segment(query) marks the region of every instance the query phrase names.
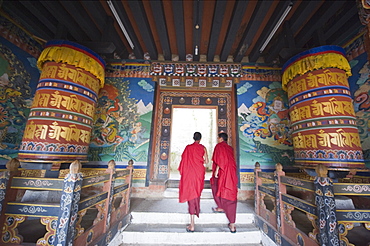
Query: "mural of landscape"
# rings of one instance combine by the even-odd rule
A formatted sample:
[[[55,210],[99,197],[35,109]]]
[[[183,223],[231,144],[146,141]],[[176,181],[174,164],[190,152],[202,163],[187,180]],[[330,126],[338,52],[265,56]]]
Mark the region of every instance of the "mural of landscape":
[[[261,165],[274,167],[278,162],[284,165],[292,165],[293,161],[293,149],[290,137],[287,96],[285,91],[282,90],[280,82],[250,81],[241,81],[238,85],[237,89],[238,103],[238,120],[239,134],[240,156],[240,164],[252,168],[258,159]]]
[[[95,117],[88,157],[90,161],[108,161],[112,159],[118,162],[126,162],[131,159],[135,162],[146,162],[148,157],[148,153],[150,133],[153,107],[152,103],[154,94],[154,88],[153,83],[150,79],[138,78],[106,78],[104,87],[100,90],[98,104]]]

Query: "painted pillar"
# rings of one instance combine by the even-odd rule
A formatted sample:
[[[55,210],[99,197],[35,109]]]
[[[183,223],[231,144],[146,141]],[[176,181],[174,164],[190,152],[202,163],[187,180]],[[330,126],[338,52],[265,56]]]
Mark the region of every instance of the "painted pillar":
[[[283,89],[287,90],[290,108],[289,111],[290,116],[293,142],[295,157],[295,163],[304,166],[314,166],[321,164],[331,168],[337,169],[341,168],[350,169],[365,168],[363,158],[363,154],[358,131],[352,99],[347,78],[351,75],[351,69],[349,64],[345,57],[345,52],[341,47],[335,46],[322,46],[301,53],[293,57],[284,65],[282,79]]]
[[[317,219],[317,225],[319,232],[316,237],[320,245],[333,246],[346,245],[339,241],[339,233],[337,220],[336,215],[336,204],[334,196],[333,183],[331,179],[327,176],[328,172],[328,167],[318,164],[315,169],[317,174],[314,181],[316,211]]]
[[[71,162],[75,160],[86,161],[90,137],[97,99],[98,90],[104,86],[104,75],[105,63],[99,56],[90,50],[78,44],[67,41],[58,41],[52,41],[47,43],[45,48],[39,57],[37,65],[42,72],[41,74],[20,148],[18,158],[23,162],[52,163]]]

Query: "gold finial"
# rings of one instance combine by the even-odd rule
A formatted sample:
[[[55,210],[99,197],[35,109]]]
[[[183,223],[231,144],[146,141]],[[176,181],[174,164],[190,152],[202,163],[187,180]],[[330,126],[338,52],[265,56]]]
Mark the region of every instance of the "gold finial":
[[[113,159],[109,161],[108,164],[108,169],[115,169],[116,164],[114,160]]]
[[[276,171],[280,172],[284,169],[283,168],[282,164],[278,163],[275,165]]]
[[[315,169],[316,173],[318,177],[327,177],[328,172],[328,168],[325,166],[321,164],[318,164]]]
[[[70,174],[75,174],[79,173],[82,167],[81,162],[78,160],[73,161],[70,165]]]
[[[17,171],[19,166],[20,166],[20,163],[18,159],[17,158],[13,158],[6,163],[6,167],[8,171]]]

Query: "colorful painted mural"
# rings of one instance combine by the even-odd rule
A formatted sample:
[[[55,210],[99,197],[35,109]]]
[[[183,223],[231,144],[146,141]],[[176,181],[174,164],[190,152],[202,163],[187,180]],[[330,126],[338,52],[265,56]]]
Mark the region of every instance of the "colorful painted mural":
[[[370,169],[370,99],[370,72],[369,63],[367,59],[367,54],[365,51],[363,40],[363,35],[361,35],[350,42],[345,48],[348,59],[351,66],[352,76],[348,78],[349,83],[354,105],[360,137],[366,167]]]
[[[105,81],[105,85],[101,90],[99,94],[98,104],[93,127],[89,153],[89,161],[108,161],[112,159],[121,162],[126,162],[131,159],[135,162],[146,162],[148,157],[149,141],[152,117],[154,90],[153,82],[147,78],[132,78],[108,77]]]
[[[36,58],[19,47],[13,44],[4,38],[0,38],[0,160],[5,161],[17,156],[20,143],[22,139],[23,133],[33,99],[32,99],[40,73],[36,65]],[[20,39],[18,41],[20,42],[24,39]]]
[[[290,133],[288,114],[288,105],[286,92],[282,88],[281,82],[267,81],[259,81],[246,80],[240,82],[237,86],[238,110],[239,141],[240,151],[240,163],[243,168],[252,169],[257,161],[266,168],[273,168],[277,162],[289,167],[293,164],[293,152],[292,143],[290,137]],[[262,72],[254,71],[257,74]]]

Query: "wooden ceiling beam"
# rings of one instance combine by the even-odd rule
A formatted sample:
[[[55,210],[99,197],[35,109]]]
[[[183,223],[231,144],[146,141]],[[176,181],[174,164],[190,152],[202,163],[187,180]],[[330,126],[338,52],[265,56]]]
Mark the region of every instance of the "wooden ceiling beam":
[[[132,25],[131,24],[131,23],[135,24],[131,20],[133,19],[129,17],[132,15],[131,12],[127,13],[123,5],[118,1],[112,1],[113,6],[114,4],[115,9],[127,32],[130,38],[133,43],[134,47],[132,51],[137,59],[143,58],[143,48]],[[123,34],[121,30],[119,31]],[[125,7],[128,8],[128,6]],[[127,37],[123,38],[126,39],[126,38]]]
[[[350,3],[350,5],[347,4],[344,8],[344,10],[342,14],[340,16],[333,24],[324,31],[324,36],[326,40],[328,40],[339,30],[341,30],[342,32],[343,28],[342,27],[348,23],[351,23],[350,20],[353,16],[357,16],[358,14],[358,9],[356,5],[357,4]]]
[[[255,36],[259,38],[257,42],[252,43],[253,47],[249,54],[249,61],[252,62],[256,62],[257,60],[260,56],[260,50],[262,46],[274,28],[288,6],[289,6],[290,2],[288,1],[280,1],[278,5],[276,6],[271,6],[273,7],[269,10],[273,9],[274,11],[267,17],[270,17],[269,20],[268,24],[263,28],[263,32],[258,35]],[[293,36],[292,34],[292,38],[294,38]]]
[[[274,2],[269,0],[265,0],[263,1],[258,1],[257,7],[256,7],[255,11],[252,16],[252,23],[251,21],[246,29],[246,30],[235,54],[234,55],[234,61],[239,62],[243,59],[244,55],[251,44],[254,37],[260,28],[263,28],[263,22],[265,18],[266,14],[266,9],[270,9],[273,3]]]
[[[328,40],[331,44],[336,45],[342,46],[352,38],[359,33],[359,32],[363,27],[357,14],[351,18],[338,30],[337,35],[339,36],[334,35],[331,39]],[[358,28],[353,28],[356,27]]]
[[[342,7],[344,2],[342,1],[335,1],[331,2],[325,2],[322,6],[322,12],[317,12],[306,24],[308,27],[301,30],[301,32],[296,36],[295,40],[298,47],[304,47],[305,44],[311,39],[313,34],[317,29],[322,27],[330,18],[335,15],[338,10]]]
[[[132,50],[123,34],[114,17],[112,14],[107,2],[103,1],[104,2],[93,1],[88,3],[84,2],[81,4],[85,5],[86,4],[85,8],[88,9],[92,8],[96,11],[90,12],[90,14],[97,14],[97,19],[93,18],[97,24],[98,28],[105,29],[102,33],[101,41],[109,41],[111,38],[116,48],[115,52],[117,56],[124,59],[128,57]],[[110,28],[104,28],[105,25],[110,25]]]
[[[31,1],[20,1],[21,5],[22,3],[26,9],[31,12],[33,16],[34,16],[44,25],[52,32],[55,33],[57,28],[58,22],[54,17],[53,15],[48,15],[48,11],[39,2]]]
[[[166,21],[164,15],[163,7],[161,1],[150,1],[150,5],[152,9],[153,15],[155,22],[156,29],[158,33],[159,38],[162,50],[165,60],[171,60],[171,51],[166,25]]]
[[[215,0],[208,0],[204,2],[203,10],[200,14],[200,18],[202,19],[202,23],[200,26],[201,34],[200,43],[198,44],[199,48],[199,54],[202,55],[207,55],[208,48],[210,37],[211,31],[212,21],[214,18]]]
[[[84,32],[89,38],[89,40],[99,40],[101,36],[101,32],[100,31],[95,25],[91,25],[93,22],[81,4],[77,1],[61,1],[62,6],[68,11],[71,17],[72,18],[76,21]]]
[[[133,18],[134,18],[137,25],[137,31],[135,28],[135,32],[140,32],[142,38],[148,53],[149,53],[150,57],[156,58],[158,55],[157,49],[155,45],[154,40],[148,20],[146,16],[146,13],[143,5],[142,2],[136,1],[128,1],[128,3],[133,14]]]
[[[261,39],[261,37],[262,33],[267,29],[265,28],[270,28],[272,29],[275,25],[271,25],[271,19],[273,15],[276,16],[276,12],[278,12],[278,8],[281,3],[281,1],[272,1],[272,3],[270,7],[266,13],[263,20],[260,25],[255,35],[253,36],[251,41],[243,57],[245,56],[249,56],[253,48],[257,45],[264,42],[266,40]],[[290,2],[284,1],[282,2],[288,5],[289,5]],[[260,42],[257,44],[258,40]],[[279,19],[279,16],[276,18]],[[284,8],[283,11],[285,10]]]
[[[178,54],[178,50],[176,36],[176,32],[174,22],[174,18],[171,1],[167,1],[163,0],[162,2],[164,11],[164,14],[166,22],[164,26],[161,28],[167,28],[167,31],[169,42],[171,54],[170,55],[174,54]],[[171,57],[170,61],[172,59]]]
[[[177,45],[179,58],[181,60],[185,60],[186,53],[185,44],[185,38],[186,40],[185,34],[184,19],[184,15],[183,2],[181,1],[173,1],[172,4],[172,8],[175,16],[174,20],[176,36]]]
[[[79,25],[79,23],[75,21],[59,2],[55,1],[41,1],[44,7],[48,10],[50,14],[54,15],[56,19],[68,29],[68,33],[72,36],[74,40],[70,40],[73,41],[89,40],[89,38],[81,28]]]
[[[163,54],[164,53],[161,45],[160,39],[157,28],[156,27],[156,22],[153,13],[150,3],[150,2],[154,2],[152,1],[142,1],[143,7],[144,7],[146,16],[148,20],[148,24],[152,33],[153,37],[153,41],[157,51],[157,53]],[[156,57],[151,58],[151,59],[155,60],[158,58]]]
[[[194,15],[193,22],[193,27],[194,25],[193,34],[193,45],[194,49],[193,50],[190,54],[193,54],[193,60],[195,61],[199,61],[200,56],[199,55],[199,45],[201,41],[201,26],[203,25],[202,20],[203,22],[201,13],[203,12],[204,1],[193,1],[193,17]],[[195,52],[196,46],[198,50],[198,54],[196,56]],[[195,26],[200,26],[197,28],[195,28]]]
[[[2,7],[7,12],[14,16],[17,16],[20,20],[27,31],[33,35],[35,35],[40,38],[46,40],[52,39],[54,36],[57,28],[55,27],[54,31],[50,30],[39,20],[33,16],[31,12],[26,7],[22,6],[19,2],[11,1],[4,4],[3,3]]]
[[[228,2],[224,1],[216,1],[216,4],[212,23],[211,32],[209,39],[209,42],[207,56],[208,61],[213,61],[215,56],[216,48],[218,43],[222,25],[226,8]]]
[[[256,1],[237,1],[234,8],[234,12],[231,19],[228,29],[227,35],[221,51],[220,60],[222,61],[226,61],[229,54],[232,46],[236,38],[237,33],[239,28],[241,24],[240,20],[243,19],[243,16],[247,16],[245,14],[247,7],[252,8],[249,4],[250,3],[252,4],[258,2]],[[250,16],[247,17],[250,18]]]
[[[235,0],[228,0],[227,3],[225,10],[224,16],[222,22],[222,24],[220,30],[216,48],[215,53],[216,55],[220,55],[221,53],[222,47],[227,35],[228,28],[231,18],[233,14],[233,10],[235,5]]]
[[[304,26],[308,20],[317,10],[321,6],[322,2],[320,1],[302,1],[293,13],[293,14],[289,19],[291,23],[291,29],[293,33],[298,33]],[[264,52],[266,54],[265,59],[265,63],[271,63],[277,58],[280,51],[284,48],[285,44],[284,34],[280,32],[275,38],[275,42],[271,42],[267,47]],[[301,48],[298,45],[297,48]]]
[[[194,24],[193,3],[192,1],[183,1],[184,17],[183,15],[185,34],[185,49],[186,54],[193,54],[194,50],[193,43],[193,31],[195,28]]]
[[[104,30],[107,28],[106,23],[107,19],[106,21],[107,14],[109,16],[105,11],[103,6],[102,5],[99,1],[80,1],[81,4],[91,19],[95,24],[98,29],[99,29],[101,33],[104,33]]]

